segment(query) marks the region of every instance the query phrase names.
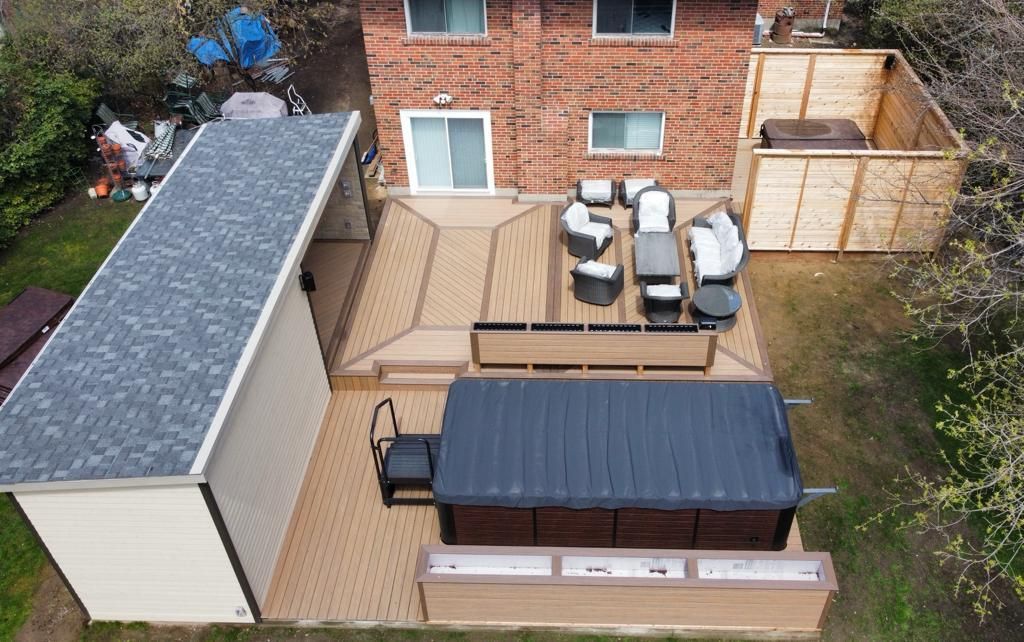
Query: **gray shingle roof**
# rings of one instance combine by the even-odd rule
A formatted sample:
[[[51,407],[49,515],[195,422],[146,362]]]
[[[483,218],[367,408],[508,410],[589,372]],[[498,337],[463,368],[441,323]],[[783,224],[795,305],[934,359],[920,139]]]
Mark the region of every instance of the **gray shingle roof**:
[[[97,276],[47,348],[0,411],[0,485],[50,481],[188,475],[246,345],[351,116],[343,114],[214,123],[207,126]]]

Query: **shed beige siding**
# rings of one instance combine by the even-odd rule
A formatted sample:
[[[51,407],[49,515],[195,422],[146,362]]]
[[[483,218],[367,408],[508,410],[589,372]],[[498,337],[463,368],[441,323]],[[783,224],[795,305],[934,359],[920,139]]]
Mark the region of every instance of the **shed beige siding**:
[[[16,498],[94,620],[189,622],[253,622],[243,593],[209,511],[197,484],[181,486],[122,488],[15,493]]]
[[[330,390],[306,293],[300,289],[297,271],[282,296],[233,405],[205,473],[257,602],[262,604],[266,597],[279,550],[283,541],[330,395]]]

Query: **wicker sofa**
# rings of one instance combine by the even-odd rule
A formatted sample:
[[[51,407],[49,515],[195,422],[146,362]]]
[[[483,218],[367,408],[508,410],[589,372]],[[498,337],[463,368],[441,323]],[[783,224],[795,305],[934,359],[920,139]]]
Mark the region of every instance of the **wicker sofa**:
[[[692,226],[688,233],[691,254],[694,260],[694,268],[698,286],[715,284],[732,285],[736,277],[746,266],[749,260],[749,249],[746,242],[741,221],[738,216],[730,212],[721,211],[706,217],[693,218]],[[730,251],[724,240],[725,235],[732,235],[728,227],[723,224],[726,220],[736,229],[736,240],[739,245]]]
[[[614,266],[606,265],[583,259],[578,262],[571,272],[574,283],[574,297],[579,300],[596,305],[606,306],[612,304],[624,288],[624,268],[621,264]]]
[[[667,218],[668,228],[660,231],[669,232],[673,230],[676,222],[675,203],[670,193],[665,189],[659,186],[649,186],[636,193],[631,216],[632,228],[635,233],[646,231],[642,225],[647,214],[654,210],[659,217],[663,215]],[[668,210],[662,213],[663,209]]]
[[[611,243],[614,236],[611,218],[599,216],[592,213],[581,203],[572,203],[565,208],[560,217],[560,223],[567,236],[568,248],[571,255],[581,258],[597,258],[604,252]]]

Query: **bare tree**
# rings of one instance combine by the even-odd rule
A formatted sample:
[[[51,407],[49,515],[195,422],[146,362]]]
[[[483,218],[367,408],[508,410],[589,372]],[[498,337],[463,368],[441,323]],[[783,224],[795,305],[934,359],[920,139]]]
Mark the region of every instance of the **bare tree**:
[[[910,60],[952,122],[959,125],[969,148],[969,164],[962,192],[951,196],[950,217],[941,249],[932,255],[899,263],[896,271],[908,287],[898,295],[910,316],[918,320],[919,336],[959,339],[971,361],[967,367],[951,374],[970,401],[940,405],[938,429],[955,440],[954,452],[943,456],[949,472],[936,479],[908,469],[890,510],[911,514],[904,524],[943,535],[946,545],[935,554],[959,569],[956,590],[968,593],[982,618],[1007,599],[1024,599],[1024,436],[1024,344],[1021,340],[1024,295],[1024,2],[1003,0],[882,0],[877,15],[900,40]]]

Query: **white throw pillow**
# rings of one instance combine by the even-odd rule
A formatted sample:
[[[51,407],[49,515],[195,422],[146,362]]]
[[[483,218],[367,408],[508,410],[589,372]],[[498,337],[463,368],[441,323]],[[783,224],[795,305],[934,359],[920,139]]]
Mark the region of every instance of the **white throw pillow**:
[[[671,196],[667,192],[659,191],[651,191],[640,195],[640,202],[634,205],[639,206],[641,215],[645,214],[652,215],[659,215],[667,218],[669,215],[669,205],[671,201]]]
[[[594,236],[596,245],[599,248],[606,238],[610,238],[613,235],[611,226],[601,223],[589,222],[577,231],[583,234]]]
[[[744,245],[742,241],[739,241],[732,251],[732,267],[729,271],[734,271],[737,267],[742,259],[743,254],[744,250]]]
[[[649,213],[645,210],[641,210],[638,216],[638,232],[670,232],[668,220],[665,216],[658,214],[653,214]]]
[[[605,279],[612,278],[617,267],[590,260],[577,264],[576,270],[580,273]]]
[[[723,211],[708,218],[708,220],[716,237],[721,245],[726,245],[730,232],[735,226],[730,219]]]
[[[580,195],[583,200],[602,201],[611,201],[611,182],[606,180],[582,180],[581,183]]]
[[[653,179],[624,179],[624,186],[627,201],[632,201],[638,191],[646,187],[655,185],[656,181]]]
[[[735,248],[740,245],[738,234],[738,228],[733,225],[729,229],[725,239],[720,248],[720,262],[723,273],[731,272],[738,262],[733,259],[735,252]]]
[[[570,229],[577,232],[581,231],[584,226],[590,222],[589,213],[586,206],[582,203],[577,203],[571,204],[563,215],[563,217]]]
[[[646,291],[649,296],[662,297],[681,297],[681,290],[679,285],[663,284],[657,284],[655,285],[648,285]]]

